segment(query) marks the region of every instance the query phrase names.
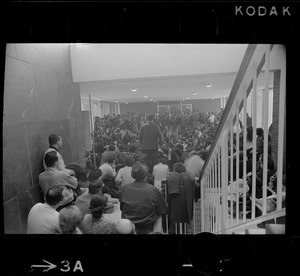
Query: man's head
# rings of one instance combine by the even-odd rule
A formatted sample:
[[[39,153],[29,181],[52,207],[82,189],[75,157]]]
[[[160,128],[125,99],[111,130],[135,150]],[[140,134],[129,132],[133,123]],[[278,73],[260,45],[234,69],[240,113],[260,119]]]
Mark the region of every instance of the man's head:
[[[124,162],[125,166],[132,167],[135,162],[135,159],[133,157],[129,156],[127,156],[124,160]]]
[[[53,151],[51,151],[45,154],[44,161],[45,161],[45,165],[48,167],[56,167],[58,164],[58,158],[57,153],[54,149]]]
[[[57,146],[58,148],[62,148],[62,137],[56,134],[51,134],[49,137],[49,145],[52,146]]]
[[[186,170],[186,168],[183,163],[179,162],[178,162],[174,164],[173,167],[173,171],[180,173],[185,172]]]
[[[148,114],[148,121],[153,122],[155,118],[155,115],[154,114],[150,114],[149,116]]]
[[[96,169],[91,170],[89,174],[88,179],[90,181],[94,181],[98,179],[102,176],[102,171],[100,169],[96,168]]]
[[[55,185],[55,186],[47,191],[45,198],[45,202],[51,206],[55,207],[59,205],[63,198],[63,187],[61,186]]]
[[[109,151],[115,151],[115,145],[111,144],[110,144],[108,148]]]
[[[111,165],[113,165],[115,162],[115,158],[111,156],[110,156],[108,157],[107,157],[105,161],[107,161],[105,162]]]
[[[158,154],[158,158],[159,162],[164,163],[165,163],[166,157],[166,155],[161,151],[159,151]]]
[[[133,165],[131,174],[132,178],[136,179],[137,180],[144,180],[146,179],[148,174],[148,170],[146,166],[139,161],[136,161]]]
[[[103,185],[102,179],[101,181],[100,179],[95,181],[94,181],[89,184],[89,193],[94,195],[95,194],[99,194]]]
[[[130,144],[128,151],[129,149],[129,152],[135,153],[137,149],[137,147],[136,146],[132,144],[131,146]]]
[[[135,226],[130,220],[126,219],[121,219],[116,222],[115,227],[117,234],[135,234]]]

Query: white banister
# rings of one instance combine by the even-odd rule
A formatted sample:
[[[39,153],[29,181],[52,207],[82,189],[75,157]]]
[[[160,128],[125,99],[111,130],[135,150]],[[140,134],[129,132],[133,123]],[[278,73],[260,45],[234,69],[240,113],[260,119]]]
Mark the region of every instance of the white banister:
[[[274,45],[259,45],[249,45],[227,102],[211,148],[201,174],[201,230],[217,233],[229,233],[229,230],[256,224],[260,221],[265,221],[268,217],[285,215],[285,208],[282,208],[282,192],[285,128],[285,92],[286,72],[285,51],[282,46],[276,44],[276,62],[272,62]],[[274,195],[276,193],[268,187],[268,130],[270,119],[269,108],[269,98],[274,94],[269,94],[271,77],[275,70],[280,70],[279,107],[278,113],[279,117],[278,127],[277,174],[277,205],[275,210],[269,208],[268,188]],[[257,130],[260,126],[264,131],[262,170],[257,167],[258,152]],[[260,112],[257,92],[261,74],[264,78],[264,84],[261,108],[263,112]],[[247,117],[248,113],[247,102],[251,99],[251,107],[249,111],[252,118],[252,125],[248,125]],[[247,126],[252,126],[252,146],[247,139]],[[240,115],[242,111],[242,128],[240,131]],[[250,174],[253,181],[247,181]],[[261,210],[261,214],[256,213],[256,209]],[[246,214],[251,211],[251,218]],[[252,164],[252,169],[248,168]],[[262,185],[258,190],[258,185]]]

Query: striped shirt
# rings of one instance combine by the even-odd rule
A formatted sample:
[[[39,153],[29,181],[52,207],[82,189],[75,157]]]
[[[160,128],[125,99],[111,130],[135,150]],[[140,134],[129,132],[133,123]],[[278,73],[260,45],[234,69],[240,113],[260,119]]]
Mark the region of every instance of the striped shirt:
[[[122,153],[123,161],[124,161],[126,157],[133,157],[135,160],[136,162],[138,159],[138,155],[136,153],[132,152],[124,152]]]
[[[115,232],[114,227],[114,223],[102,217],[98,219],[94,218],[93,218],[91,214],[86,214],[82,222],[81,229],[82,229],[84,234],[114,234]]]

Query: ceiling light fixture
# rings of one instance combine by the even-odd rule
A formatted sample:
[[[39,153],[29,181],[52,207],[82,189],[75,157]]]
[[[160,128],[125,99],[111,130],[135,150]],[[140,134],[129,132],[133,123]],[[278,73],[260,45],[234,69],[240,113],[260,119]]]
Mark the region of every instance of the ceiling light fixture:
[[[148,95],[144,95],[144,98],[148,98]]]
[[[153,99],[150,99],[150,101],[153,101]]]
[[[186,97],[186,99],[189,99],[189,97]]]
[[[135,88],[134,88],[130,91],[135,92],[138,90]]]
[[[195,92],[194,91],[193,96],[196,96],[198,94]]]
[[[211,88],[212,86],[212,84],[210,83],[206,85],[207,88]]]

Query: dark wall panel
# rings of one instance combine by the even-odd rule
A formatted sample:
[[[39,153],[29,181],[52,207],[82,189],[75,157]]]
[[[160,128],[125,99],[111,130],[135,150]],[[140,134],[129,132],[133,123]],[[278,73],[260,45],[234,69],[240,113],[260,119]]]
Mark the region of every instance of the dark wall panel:
[[[9,57],[6,58],[5,83],[4,103],[4,107],[6,118],[8,124],[16,124],[22,122],[35,121],[38,115],[36,106],[37,107],[34,96],[35,82],[32,65]]]
[[[68,44],[9,44],[6,53],[3,122],[3,196],[5,233],[26,233],[26,223],[29,210],[37,202],[42,200],[38,183],[38,176],[43,171],[42,162],[43,153],[48,146],[48,138],[50,134],[55,133],[63,137],[63,148],[61,152],[66,164],[74,161],[84,165],[84,149],[83,140],[79,85],[72,82],[70,51]]]
[[[48,142],[49,130],[51,130],[54,123],[50,121],[37,121],[35,122],[31,122],[26,124],[26,129],[28,145],[30,162],[31,163],[32,175],[33,185],[38,185],[38,175],[43,171],[42,160],[43,152],[48,146]],[[39,135],[36,134],[39,133]]]
[[[19,198],[15,197],[13,199],[3,204],[4,216],[4,229],[5,233],[13,234],[17,234],[22,233],[21,226],[21,220],[20,222],[18,199]]]
[[[60,119],[59,108],[60,97],[59,97],[57,74],[47,68],[39,67],[35,67],[34,71],[36,82],[35,93],[37,108],[38,118],[36,119],[43,121],[56,120]]]
[[[28,150],[26,137],[26,133],[24,124],[4,126],[3,131],[3,198],[4,202],[14,197],[30,188],[32,185],[31,168],[30,161],[28,157]]]

